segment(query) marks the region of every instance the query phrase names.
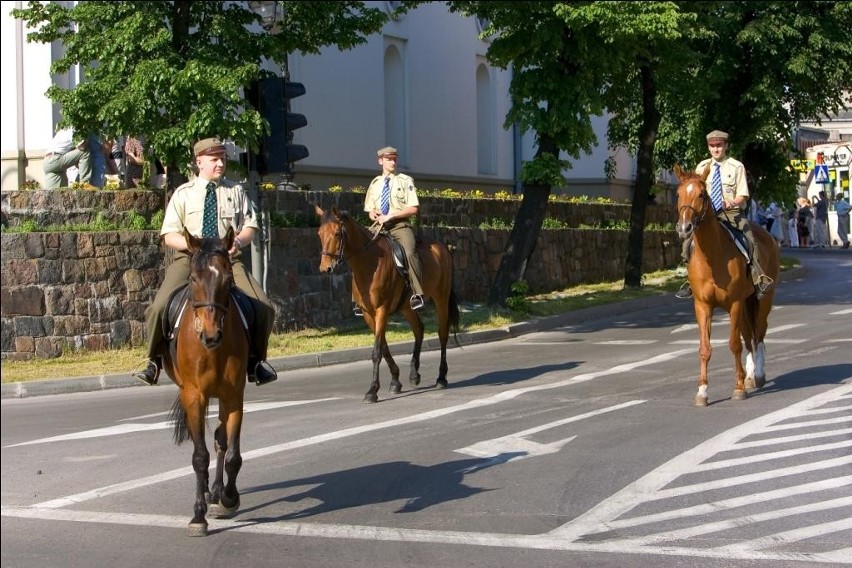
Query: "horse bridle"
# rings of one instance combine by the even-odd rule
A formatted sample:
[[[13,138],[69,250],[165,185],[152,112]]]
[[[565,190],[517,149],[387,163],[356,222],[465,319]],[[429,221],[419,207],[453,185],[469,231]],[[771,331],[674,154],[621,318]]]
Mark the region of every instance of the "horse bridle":
[[[229,311],[229,306],[216,302],[198,302],[192,301],[190,305],[195,312],[198,308],[208,307],[212,307],[223,312],[223,317],[226,316]],[[223,251],[210,251],[209,254],[214,255],[225,256],[226,261],[230,263],[230,258],[227,252]]]
[[[345,227],[341,222],[339,225],[339,231],[335,234],[339,239],[339,247],[337,253],[330,253],[323,250],[321,254],[323,256],[327,256],[334,259],[335,265],[341,263],[345,260],[344,249],[345,251],[346,232]]]
[[[321,251],[321,256],[327,256],[334,259],[335,264],[341,264],[345,259],[345,245],[347,233],[344,225],[341,221],[339,224],[339,232],[335,235],[339,237],[339,247],[337,253],[332,253],[325,251]],[[379,230],[373,231],[373,227],[377,226],[375,223],[371,229],[372,237],[366,244],[362,250],[353,254],[358,255],[364,250],[379,236]]]
[[[709,209],[709,196],[706,191],[702,190],[700,196],[703,206],[700,212],[690,205],[684,205],[680,207],[678,216],[685,209],[689,209],[694,213],[693,218],[693,226],[697,229]]]

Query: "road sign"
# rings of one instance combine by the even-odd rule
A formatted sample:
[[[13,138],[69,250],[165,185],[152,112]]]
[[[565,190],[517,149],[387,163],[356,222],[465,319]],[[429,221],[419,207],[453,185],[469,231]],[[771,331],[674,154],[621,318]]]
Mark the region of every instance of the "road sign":
[[[815,166],[814,175],[814,182],[822,184],[829,184],[829,175],[828,166],[820,164]]]

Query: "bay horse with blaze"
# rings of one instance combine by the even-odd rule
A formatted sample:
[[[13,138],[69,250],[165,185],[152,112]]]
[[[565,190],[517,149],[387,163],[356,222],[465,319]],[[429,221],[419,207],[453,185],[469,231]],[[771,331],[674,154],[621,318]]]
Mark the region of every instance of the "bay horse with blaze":
[[[193,444],[192,463],[196,478],[196,493],[193,517],[188,526],[188,536],[207,536],[206,513],[214,517],[228,517],[236,512],[240,504],[240,495],[235,484],[242,464],[240,442],[247,364],[249,356],[249,340],[233,294],[235,290],[231,262],[228,251],[233,247],[234,231],[231,227],[224,238],[197,238],[185,232],[191,258],[191,268],[188,285],[188,299],[180,314],[174,338],[164,356],[164,368],[180,390],[170,415],[174,425],[173,437],[177,445],[191,438]],[[208,488],[210,456],[205,439],[207,411],[212,398],[218,398],[218,424],[213,435],[216,460],[216,472],[212,486]],[[228,477],[227,484],[223,481],[225,472]]]
[[[729,230],[725,228],[714,212],[705,183],[709,168],[701,173],[687,172],[676,166],[675,171],[680,183],[677,192],[677,231],[681,239],[693,237],[693,249],[688,266],[688,279],[693,293],[694,309],[700,342],[699,352],[700,370],[697,393],[694,402],[696,406],[708,406],[708,364],[712,353],[711,340],[711,322],[714,308],[721,308],[729,314],[730,324],[728,346],[734,358],[735,378],[732,400],[747,399],[746,389],[761,388],[765,383],[765,337],[775,289],[770,289],[759,301],[756,296],[746,257],[737,247]],[[765,273],[777,283],[780,267],[780,252],[777,244],[764,228],[752,224],[751,228]],[[748,353],[745,368],[742,361],[743,343]]]
[[[384,359],[391,372],[390,394],[401,393],[400,370],[392,356],[386,340],[386,331],[390,316],[400,311],[412,329],[414,336],[414,346],[410,367],[409,383],[416,387],[420,382],[420,356],[424,334],[424,325],[416,311],[408,303],[407,281],[397,269],[390,240],[384,236],[372,233],[370,229],[359,223],[347,211],[339,211],[334,205],[329,212],[314,208],[321,222],[318,233],[322,248],[319,272],[329,273],[346,260],[352,272],[352,293],[355,301],[362,309],[364,319],[374,335],[372,355],[373,368],[371,385],[362,402],[375,404],[378,400],[380,362]],[[456,297],[452,287],[453,270],[451,253],[447,246],[433,239],[418,239],[417,252],[422,265],[424,297],[433,299],[438,325],[438,336],[440,344],[440,365],[435,387],[440,389],[448,387],[446,353],[450,330],[457,334],[460,314]]]

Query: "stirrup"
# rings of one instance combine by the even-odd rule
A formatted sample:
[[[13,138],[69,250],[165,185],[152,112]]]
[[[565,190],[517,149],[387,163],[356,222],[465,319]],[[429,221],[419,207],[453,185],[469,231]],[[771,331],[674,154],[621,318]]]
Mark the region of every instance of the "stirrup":
[[[759,300],[774,286],[774,280],[766,275],[762,273],[758,278],[757,282],[754,285],[756,298]]]
[[[680,289],[676,292],[675,296],[680,299],[688,299],[694,297],[689,282],[687,281],[681,285]]]

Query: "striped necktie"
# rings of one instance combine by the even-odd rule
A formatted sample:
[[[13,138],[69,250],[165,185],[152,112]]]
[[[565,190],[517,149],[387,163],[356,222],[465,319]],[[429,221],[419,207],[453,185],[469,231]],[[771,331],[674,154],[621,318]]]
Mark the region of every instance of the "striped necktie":
[[[718,162],[714,164],[714,169],[711,182],[710,197],[715,211],[721,211],[723,207],[722,187],[720,169],[720,165]]]
[[[381,212],[383,215],[387,215],[389,211],[390,203],[390,198],[389,175],[384,180],[383,188],[381,198]]]
[[[202,229],[202,237],[219,237],[217,214],[216,184],[212,182],[207,184],[204,205]]]

